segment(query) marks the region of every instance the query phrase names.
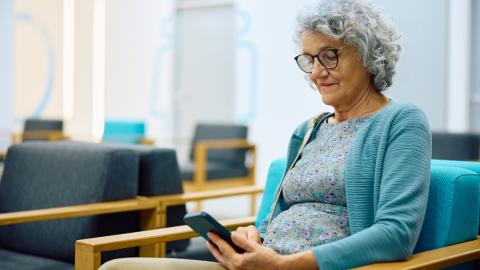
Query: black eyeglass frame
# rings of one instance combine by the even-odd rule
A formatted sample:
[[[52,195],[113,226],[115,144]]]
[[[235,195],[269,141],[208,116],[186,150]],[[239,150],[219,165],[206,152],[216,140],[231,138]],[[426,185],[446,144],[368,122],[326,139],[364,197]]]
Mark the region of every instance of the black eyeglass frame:
[[[334,69],[338,67],[339,60],[339,56],[338,53],[342,50],[347,47],[353,46],[352,44],[348,44],[339,48],[327,47],[321,49],[318,53],[319,54],[313,55],[305,54],[305,53],[297,55],[294,59],[301,70],[306,73],[312,74],[315,57],[318,61],[322,66],[323,67],[328,70]],[[320,54],[326,51],[330,51],[334,52],[336,58],[336,62],[335,66],[331,67],[326,67],[325,65],[319,57]],[[308,72],[308,71],[303,70],[298,61],[298,58],[305,55],[311,57],[313,60],[312,70]]]

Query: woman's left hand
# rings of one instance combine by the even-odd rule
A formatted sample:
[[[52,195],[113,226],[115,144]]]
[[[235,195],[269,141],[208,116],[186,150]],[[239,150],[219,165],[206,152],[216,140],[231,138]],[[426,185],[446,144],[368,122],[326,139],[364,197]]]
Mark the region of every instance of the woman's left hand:
[[[279,264],[280,266],[283,257],[271,249],[263,246],[257,242],[252,240],[249,240],[235,232],[232,232],[232,241],[239,247],[245,250],[244,254],[237,253],[227,242],[217,235],[213,233],[208,234],[209,239],[215,244],[207,243],[208,248],[213,255],[218,261],[221,264],[228,269],[233,270],[265,269],[280,269]]]

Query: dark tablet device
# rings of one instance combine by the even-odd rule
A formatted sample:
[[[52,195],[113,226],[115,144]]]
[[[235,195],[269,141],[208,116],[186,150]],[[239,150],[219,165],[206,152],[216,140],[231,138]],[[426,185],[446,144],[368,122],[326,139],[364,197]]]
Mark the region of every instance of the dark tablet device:
[[[231,239],[231,232],[227,229],[216,220],[207,213],[205,212],[198,213],[191,213],[184,216],[184,222],[201,236],[208,241],[213,244],[209,239],[207,233],[212,231],[218,235],[228,243],[239,253],[243,253],[245,251],[234,244]]]

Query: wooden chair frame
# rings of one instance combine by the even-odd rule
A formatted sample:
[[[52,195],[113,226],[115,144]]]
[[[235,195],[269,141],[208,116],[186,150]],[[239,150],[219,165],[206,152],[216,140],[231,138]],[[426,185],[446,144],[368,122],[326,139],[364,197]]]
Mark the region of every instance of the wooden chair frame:
[[[253,186],[255,183],[256,157],[256,146],[243,139],[231,139],[227,140],[205,140],[197,141],[194,146],[194,164],[193,179],[184,179],[183,186],[185,192],[194,192],[199,191],[219,189],[242,186]],[[207,174],[208,151],[213,149],[246,149],[250,155],[250,157],[247,175],[243,177],[239,177],[216,179],[213,181],[208,181]],[[256,210],[256,197],[252,194],[251,199],[250,215],[253,215]],[[197,210],[200,210],[201,201],[197,205]]]
[[[38,139],[40,138],[45,139],[48,141],[57,141],[68,140],[71,138],[62,131],[44,131],[40,130],[38,131],[26,131],[22,133],[16,133],[12,134],[12,144],[17,144],[22,142],[23,138],[30,139]]]
[[[198,236],[198,234],[185,225],[160,229],[138,232],[80,240],[76,241],[75,252],[75,270],[95,270],[99,268],[100,257],[102,252],[126,248],[143,246],[190,238]],[[465,262],[476,260],[480,259],[480,238],[474,240],[441,248],[415,254],[406,261],[378,263],[356,268],[358,270],[390,270],[395,269],[400,270],[423,269],[439,269]],[[246,226],[255,224],[255,216],[227,220],[219,222],[229,229],[233,230],[241,226]]]
[[[7,225],[38,221],[99,215],[133,211],[140,211],[140,230],[148,230],[166,227],[167,221],[167,207],[177,205],[181,205],[187,202],[212,199],[246,195],[254,195],[263,192],[263,187],[255,186],[241,187],[211,191],[172,195],[168,195],[145,197],[139,196],[132,199],[62,207],[4,213],[0,214],[0,225]],[[140,250],[140,256],[157,257],[164,257],[166,252],[165,242],[148,245],[141,245]],[[82,250],[80,249],[80,255],[75,255],[76,259],[79,256],[87,258],[92,261],[75,261],[82,269],[97,269],[100,264],[100,253],[94,254],[89,254],[82,256]]]

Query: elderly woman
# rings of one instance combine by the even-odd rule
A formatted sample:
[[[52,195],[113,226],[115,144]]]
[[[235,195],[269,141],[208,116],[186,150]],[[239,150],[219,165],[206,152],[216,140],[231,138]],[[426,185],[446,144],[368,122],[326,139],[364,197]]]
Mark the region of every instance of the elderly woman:
[[[300,69],[307,74],[311,83],[319,92],[324,103],[333,107],[334,112],[322,114],[300,125],[291,138],[287,159],[287,171],[277,191],[275,202],[268,217],[257,230],[253,226],[237,229],[232,235],[233,242],[247,252],[240,254],[214,233],[208,236],[214,244],[208,244],[209,249],[222,266],[229,269],[345,269],[381,261],[404,260],[412,254],[420,232],[427,204],[431,150],[431,140],[429,126],[423,112],[413,105],[399,103],[385,97],[383,93],[391,84],[400,50],[399,36],[394,27],[385,20],[381,13],[369,3],[351,0],[329,0],[304,9],[299,15],[296,35],[302,51],[295,59]],[[213,262],[210,269],[221,268]]]

